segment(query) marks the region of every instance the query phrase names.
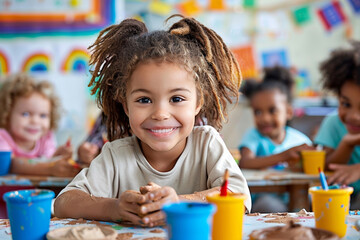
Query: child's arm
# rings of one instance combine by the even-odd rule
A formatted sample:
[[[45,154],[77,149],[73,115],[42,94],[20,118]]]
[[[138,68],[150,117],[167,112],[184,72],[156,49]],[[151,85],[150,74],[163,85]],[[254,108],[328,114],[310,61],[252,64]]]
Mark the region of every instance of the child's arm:
[[[344,164],[348,162],[350,158],[355,146],[360,145],[360,134],[349,134],[349,133],[344,136],[340,142],[340,143],[336,149],[329,148],[325,148],[326,154],[326,162],[327,164],[332,163],[339,163]]]
[[[300,151],[305,150],[314,149],[314,148],[306,144],[302,144],[302,145],[297,146],[280,153],[264,157],[256,157],[254,153],[249,149],[245,147],[244,147],[240,150],[241,156],[239,163],[240,168],[258,169],[270,167],[283,162],[288,162],[289,164],[293,164],[299,161],[300,159]]]
[[[58,160],[50,162],[46,162],[36,163],[31,159],[17,158],[13,158],[11,165],[11,173],[19,174],[34,175],[59,176],[57,177],[74,177],[80,170],[76,168],[69,163],[67,158],[62,158]]]
[[[146,197],[138,192],[134,191],[126,191],[122,193],[119,199],[113,198],[108,198],[96,197],[80,190],[70,190],[57,197],[54,206],[54,210],[55,216],[62,218],[78,218],[93,219],[103,221],[112,221],[114,222],[129,221],[137,225],[143,225],[143,220],[139,217],[140,209],[140,205],[146,201]]]
[[[356,164],[349,165],[337,164],[330,164],[329,167],[330,169],[335,171],[333,175],[330,176],[327,180],[329,184],[337,183],[338,184],[343,184],[347,185],[356,181],[360,179],[360,163]]]

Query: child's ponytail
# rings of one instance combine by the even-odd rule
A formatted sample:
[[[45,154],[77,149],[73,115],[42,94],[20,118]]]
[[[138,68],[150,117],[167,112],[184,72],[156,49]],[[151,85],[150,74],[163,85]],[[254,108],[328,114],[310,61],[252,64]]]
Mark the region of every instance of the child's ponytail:
[[[199,47],[200,51],[203,55],[209,69],[209,71],[205,71],[203,76],[198,76],[201,78],[205,78],[203,89],[203,98],[208,99],[213,99],[213,101],[208,101],[204,102],[204,106],[198,115],[206,117],[209,121],[209,124],[220,130],[221,126],[221,121],[227,118],[226,109],[227,101],[231,103],[236,99],[238,99],[241,80],[241,73],[240,68],[235,58],[223,41],[222,38],[213,31],[192,18],[184,18],[171,26],[169,30],[170,33],[184,38],[188,41],[192,41]],[[168,20],[175,16],[183,17],[180,15],[173,15]]]
[[[92,53],[89,64],[94,66],[94,70],[92,72],[92,77],[88,86],[92,87],[91,92],[93,94],[97,94],[97,102],[107,117],[107,127],[109,140],[113,140],[119,137],[129,135],[129,123],[121,102],[120,101],[119,96],[125,97],[125,92],[119,92],[119,89],[126,89],[124,88],[119,88],[119,85],[127,85],[123,78],[123,64],[129,64],[123,57],[125,54],[122,49],[128,44],[132,37],[145,33],[148,31],[144,23],[133,19],[126,19],[119,24],[111,26],[101,31],[94,44],[89,47]],[[127,124],[119,126],[119,122],[123,122]],[[115,112],[120,112],[119,114],[112,114]]]

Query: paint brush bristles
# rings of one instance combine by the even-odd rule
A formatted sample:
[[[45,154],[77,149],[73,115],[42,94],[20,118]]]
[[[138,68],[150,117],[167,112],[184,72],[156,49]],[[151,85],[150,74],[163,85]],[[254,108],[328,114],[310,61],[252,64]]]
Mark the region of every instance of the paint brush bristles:
[[[227,196],[227,189],[228,183],[229,173],[228,169],[226,169],[224,175],[224,180],[220,190],[220,196]]]

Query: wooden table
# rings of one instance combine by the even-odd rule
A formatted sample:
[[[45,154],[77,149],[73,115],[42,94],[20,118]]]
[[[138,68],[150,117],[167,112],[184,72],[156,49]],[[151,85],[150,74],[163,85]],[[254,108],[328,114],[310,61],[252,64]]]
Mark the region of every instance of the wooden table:
[[[269,169],[263,170],[255,170],[241,169],[246,179],[251,193],[268,192],[285,193],[285,192],[289,193],[290,198],[289,205],[289,211],[298,211],[304,208],[308,211],[310,211],[310,206],[308,196],[308,187],[315,185],[320,185],[319,176],[317,175],[309,175],[299,172],[281,171]]]
[[[72,179],[72,178],[55,177],[45,176],[18,175],[10,174],[11,175],[0,176],[0,218],[7,218],[6,208],[6,204],[3,200],[3,194],[7,192],[12,191],[23,189],[32,189],[36,188],[47,189],[54,191],[56,196]]]
[[[115,223],[91,221],[87,221],[80,219],[62,219],[52,218],[50,225],[50,230],[66,226],[81,225],[106,225],[111,227],[118,232],[118,240],[125,239],[152,239],[163,240],[167,239],[167,231],[165,227],[146,228],[136,227],[126,227]],[[245,240],[249,239],[249,235],[253,230],[276,226],[283,226],[284,224],[276,222],[277,219],[281,222],[281,218],[278,218],[275,213],[271,219],[265,213],[258,216],[251,216],[245,215],[243,226],[243,239]],[[342,240],[358,240],[360,237],[360,233],[354,226],[356,220],[360,220],[360,215],[350,215],[347,219],[348,224],[346,236]],[[289,213],[288,217],[294,218],[300,224],[309,227],[315,227],[315,221],[312,213],[309,213],[308,216],[301,216],[297,213]],[[5,240],[11,240],[11,232],[9,222],[7,219],[0,219],[0,239]]]

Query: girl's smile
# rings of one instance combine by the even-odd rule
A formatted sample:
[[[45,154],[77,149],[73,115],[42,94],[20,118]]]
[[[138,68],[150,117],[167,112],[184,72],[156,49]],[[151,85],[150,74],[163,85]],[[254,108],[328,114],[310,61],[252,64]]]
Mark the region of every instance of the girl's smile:
[[[338,113],[341,120],[345,125],[349,133],[355,134],[360,133],[360,95],[358,94],[360,91],[360,86],[350,81],[347,81],[342,87],[340,92],[339,103]]]

